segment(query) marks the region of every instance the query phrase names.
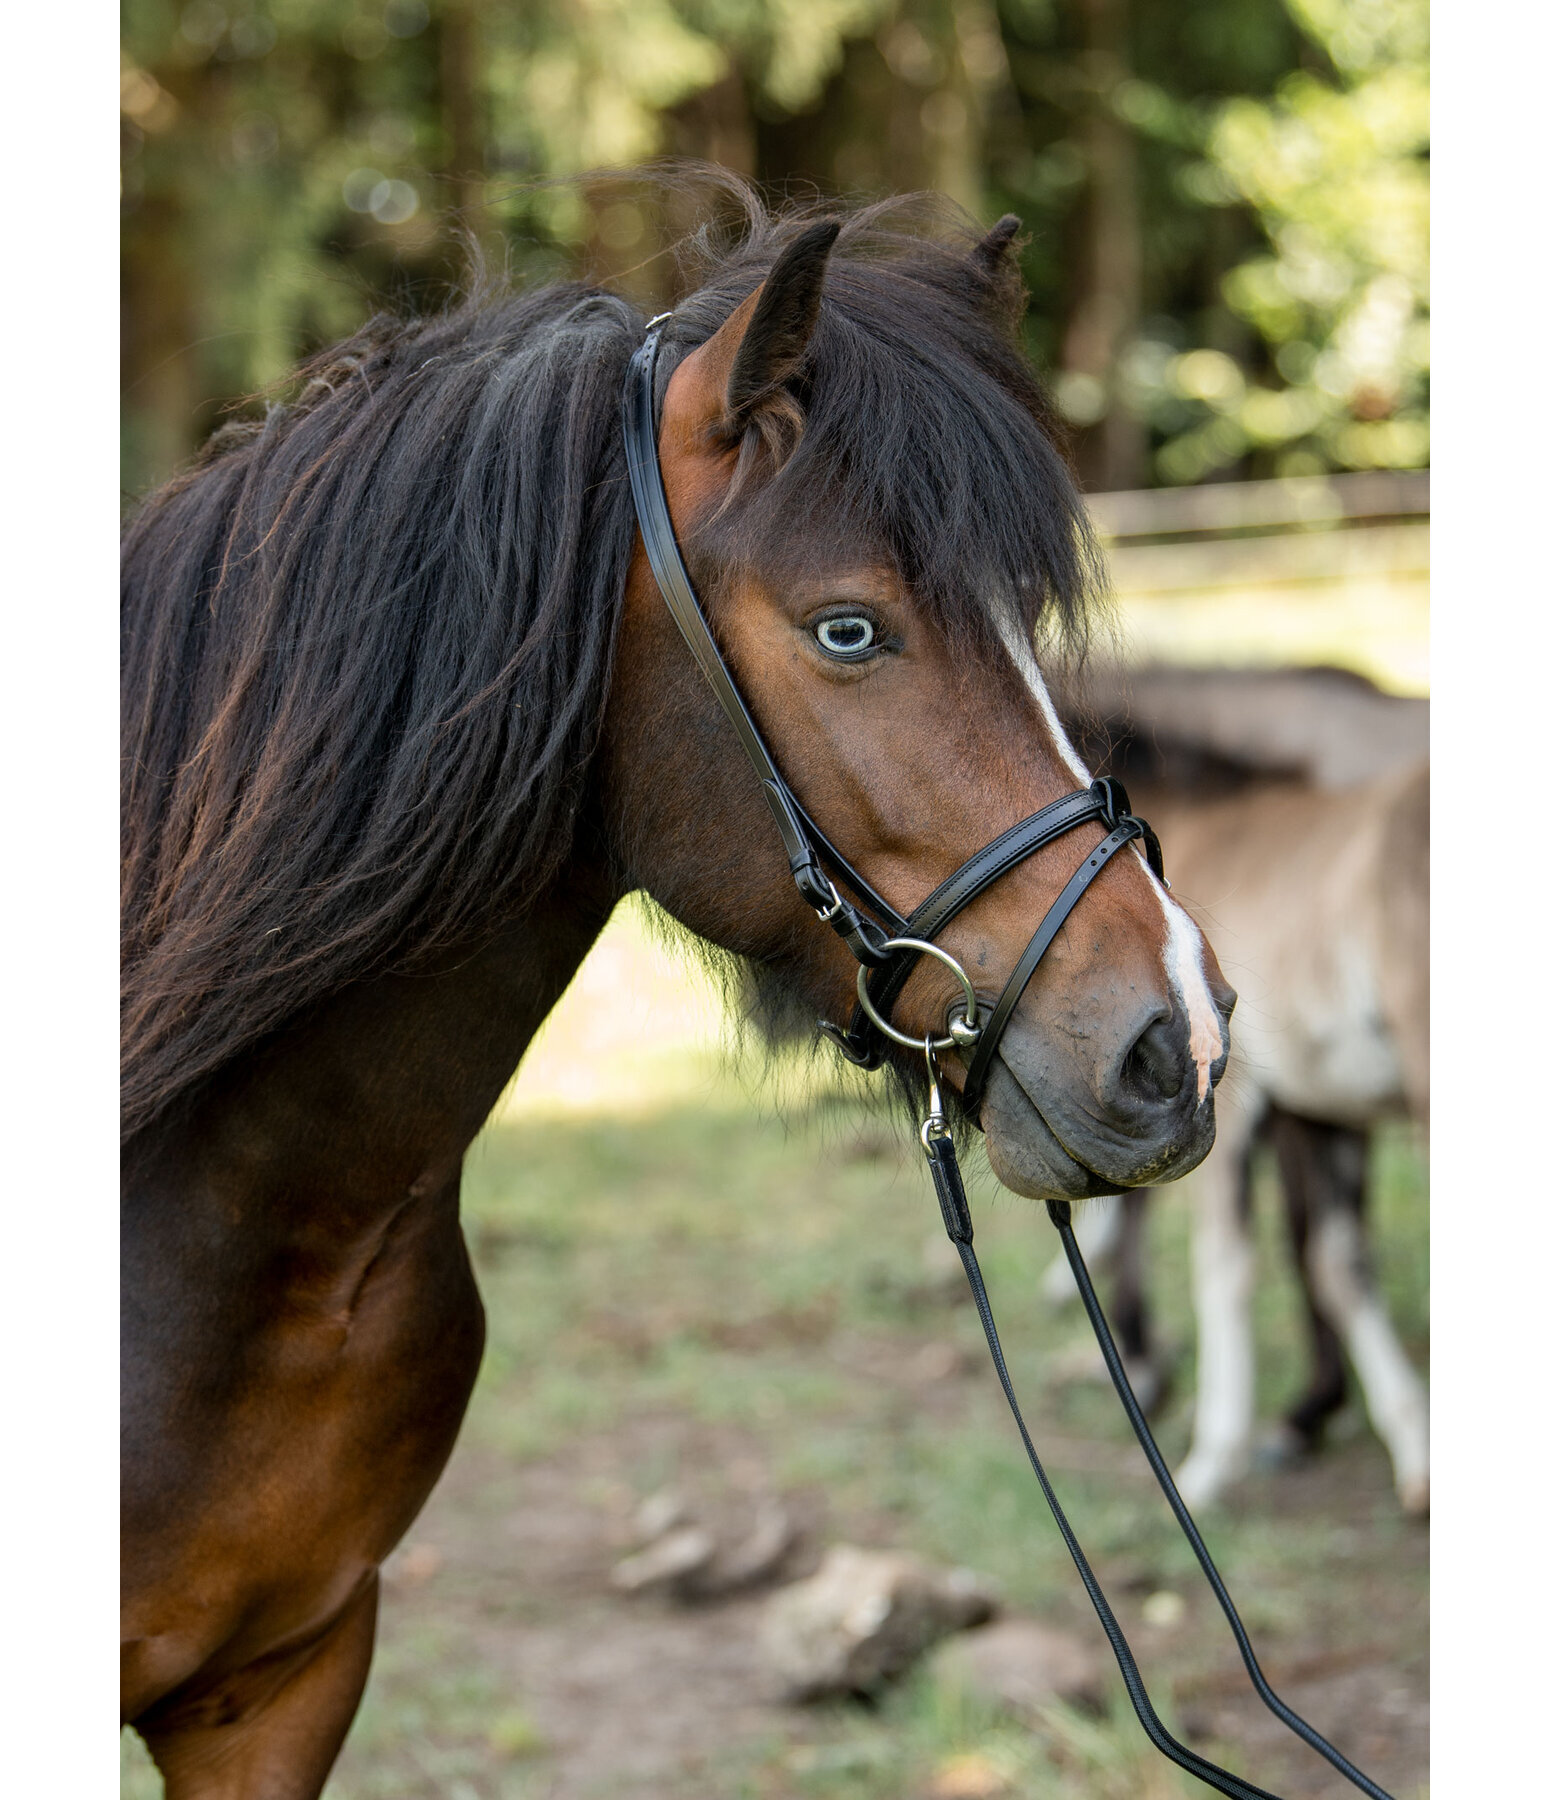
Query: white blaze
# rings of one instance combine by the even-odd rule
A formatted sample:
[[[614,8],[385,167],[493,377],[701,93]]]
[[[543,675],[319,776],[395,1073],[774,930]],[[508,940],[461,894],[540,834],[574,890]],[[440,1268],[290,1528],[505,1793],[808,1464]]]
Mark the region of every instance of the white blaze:
[[[1070,742],[1057,716],[1045,682],[1027,638],[1020,625],[1007,609],[997,611],[996,619],[998,631],[1013,663],[1022,676],[1069,772],[1085,787],[1093,778]]]
[[[1204,1100],[1210,1089],[1210,1068],[1222,1050],[1219,1016],[1206,980],[1203,959],[1204,941],[1200,930],[1155,877],[1138,845],[1131,845],[1159,901],[1167,934],[1164,962],[1174,992],[1184,1005],[1189,1025],[1190,1052],[1197,1069],[1197,1103]],[[1093,779],[1060,724],[1046,684],[1024,631],[1007,610],[997,616],[998,632],[1013,663],[1021,675],[1069,773],[1084,786]]]
[[[1164,961],[1175,991],[1181,996],[1189,1023],[1189,1048],[1197,1069],[1197,1104],[1205,1099],[1210,1089],[1211,1066],[1223,1051],[1219,1016],[1205,977],[1203,956],[1204,940],[1197,926],[1161,886],[1147,866],[1163,910],[1169,932]]]

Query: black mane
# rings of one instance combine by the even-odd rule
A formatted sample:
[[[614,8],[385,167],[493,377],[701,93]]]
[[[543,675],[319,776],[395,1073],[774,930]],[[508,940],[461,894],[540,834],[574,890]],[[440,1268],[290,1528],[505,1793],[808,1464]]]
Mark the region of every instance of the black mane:
[[[200,462],[150,498],[128,525],[124,554],[124,1134],[131,1135],[288,1019],[352,981],[476,939],[522,913],[565,859],[608,688],[618,614],[634,532],[617,414],[625,364],[645,331],[639,312],[609,292],[566,284],[523,295],[483,293],[432,319],[377,321],[303,369],[300,399],[215,439]],[[954,638],[984,640],[997,607],[1013,606],[1030,633],[1048,616],[1079,638],[1098,569],[1091,537],[1040,392],[1015,345],[1019,285],[972,259],[968,223],[918,199],[848,215],[831,266],[802,400],[805,427],[782,467],[743,488],[715,526],[718,552],[771,566],[845,547],[892,558],[930,615]],[[722,254],[697,239],[701,284],[677,309],[668,344],[681,355],[711,334],[821,206],[770,214],[741,186],[742,236]]]

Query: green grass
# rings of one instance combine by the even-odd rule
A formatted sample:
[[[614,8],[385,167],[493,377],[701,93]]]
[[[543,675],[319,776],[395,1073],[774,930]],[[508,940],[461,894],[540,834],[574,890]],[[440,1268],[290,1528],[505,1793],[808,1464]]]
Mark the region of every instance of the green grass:
[[[921,1299],[924,1242],[941,1221],[908,1135],[845,1104],[810,1104],[781,1122],[724,1085],[710,1100],[631,1120],[506,1116],[478,1141],[467,1164],[464,1211],[489,1319],[489,1346],[461,1444],[515,1470],[642,1417],[670,1415],[746,1434],[782,1487],[822,1493],[829,1536],[897,1544],[949,1563],[970,1563],[1011,1601],[1085,1632],[1080,1593],[1004,1410],[970,1308]],[[1181,1537],[1136,1459],[1109,1389],[1048,1379],[1056,1359],[1086,1337],[1085,1320],[1047,1311],[1035,1284],[1059,1244],[1041,1209],[1002,1193],[974,1156],[968,1167],[981,1255],[1015,1377],[1063,1500],[1100,1572],[1118,1575],[1127,1620],[1145,1592],[1166,1586],[1186,1597],[1189,1624],[1148,1655],[1183,1684],[1232,1657]],[[1038,1735],[981,1714],[917,1677],[872,1710],[804,1713],[799,1731],[729,1750],[704,1777],[705,1794],[891,1800],[921,1791],[919,1774],[972,1754],[1003,1783],[994,1792],[1047,1800],[1158,1800],[1199,1790],[1157,1760],[1119,1706],[1102,1722],[1061,1713]],[[1326,1487],[1300,1512],[1258,1479],[1210,1521],[1210,1539],[1250,1626],[1275,1646],[1367,1643],[1390,1617],[1399,1664],[1422,1655],[1424,1561],[1386,1486],[1386,1464],[1374,1443],[1336,1446],[1361,1476],[1349,1503]],[[498,1690],[456,1631],[419,1627],[409,1637],[386,1629],[371,1689],[330,1794],[339,1800],[395,1795],[534,1796],[546,1793],[545,1744],[518,1697]],[[1426,1157],[1397,1129],[1380,1138],[1375,1218],[1384,1288],[1406,1346],[1423,1360],[1427,1344]],[[1304,1372],[1299,1307],[1264,1169],[1257,1213],[1262,1275],[1255,1303],[1262,1417],[1292,1397]],[[1152,1217],[1152,1288],[1162,1333],[1184,1349],[1180,1391],[1192,1392],[1185,1203],[1167,1193]],[[926,1394],[875,1372],[931,1343],[961,1346],[973,1369]],[[124,1796],[148,1800],[160,1789],[126,1736]],[[1187,1443],[1187,1416],[1176,1407],[1158,1428],[1165,1453],[1176,1461]],[[666,1459],[631,1471],[638,1492],[681,1474]]]

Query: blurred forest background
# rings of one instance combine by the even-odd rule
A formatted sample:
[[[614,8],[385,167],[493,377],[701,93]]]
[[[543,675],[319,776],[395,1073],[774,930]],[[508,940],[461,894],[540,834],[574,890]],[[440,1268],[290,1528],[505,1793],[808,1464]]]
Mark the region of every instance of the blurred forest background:
[[[670,299],[671,259],[654,254],[679,222],[614,184],[535,188],[534,181],[667,155],[710,159],[780,189],[867,195],[932,186],[987,222],[1011,209],[1025,220],[1029,348],[1051,379],[1090,489],[1424,467],[1427,461],[1427,5],[1418,0],[769,0],[126,0],[121,92],[124,148],[124,488],[140,493],[185,459],[233,403],[276,381],[300,354],[350,331],[381,303],[431,305],[466,277],[472,244],[524,277],[585,271],[656,305]]]

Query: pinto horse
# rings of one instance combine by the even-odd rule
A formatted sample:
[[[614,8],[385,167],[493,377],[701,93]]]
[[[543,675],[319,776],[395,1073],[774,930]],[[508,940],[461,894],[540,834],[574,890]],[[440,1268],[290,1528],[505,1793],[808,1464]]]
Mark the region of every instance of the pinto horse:
[[[162,1769],[169,1797],[319,1794],[366,1683],[382,1562],[419,1511],[450,1453],[482,1353],[483,1316],[457,1216],[462,1156],[619,898],[642,888],[689,930],[750,963],[763,1019],[843,1017],[855,963],[798,898],[750,768],[663,605],[637,535],[622,449],[620,387],[646,321],[618,296],[569,285],[471,301],[434,319],[377,323],[308,367],[298,401],[218,438],[201,461],[147,501],[126,536],[123,1319],[123,1707]],[[1096,570],[1092,539],[1039,387],[1018,350],[1013,218],[979,238],[944,216],[876,207],[836,221],[769,213],[745,194],[745,231],[673,313],[660,359],[660,458],[674,526],[726,657],[795,793],[868,882],[908,909],[987,840],[1087,777],[1057,722],[1033,652],[1047,627],[1079,632]],[[994,1169],[1019,1194],[1079,1198],[1182,1175],[1210,1149],[1232,995],[1200,933],[1128,846],[1063,927],[1003,1037],[979,1113]],[[1089,822],[1020,866],[953,922],[942,941],[993,997],[1043,912],[1104,832]],[[927,959],[904,988],[895,1016],[907,1032],[937,1031],[958,984]]]
[[[1254,1446],[1253,1243],[1250,1227],[1249,1155],[1260,1136],[1274,1148],[1312,1341],[1315,1377],[1283,1419],[1282,1449],[1310,1449],[1347,1392],[1343,1356],[1354,1364],[1374,1427],[1390,1453],[1400,1504],[1414,1515],[1429,1509],[1428,1399],[1387,1314],[1367,1236],[1368,1129],[1386,1116],[1405,1115],[1424,1127],[1429,1115],[1429,702],[1389,695],[1347,671],[1150,669],[1121,682],[1094,670],[1084,703],[1110,689],[1088,747],[1121,776],[1165,837],[1174,891],[1208,923],[1244,999],[1235,1014],[1235,1062],[1219,1096],[1217,1146],[1188,1184],[1199,1371],[1191,1450],[1176,1479],[1191,1508],[1212,1503],[1249,1468]],[[1155,1400],[1164,1378],[1146,1308],[1141,1242],[1144,1189],[1081,1224],[1084,1249],[1115,1264],[1114,1318],[1133,1380]],[[1064,1257],[1045,1276],[1049,1298],[1076,1297]]]

